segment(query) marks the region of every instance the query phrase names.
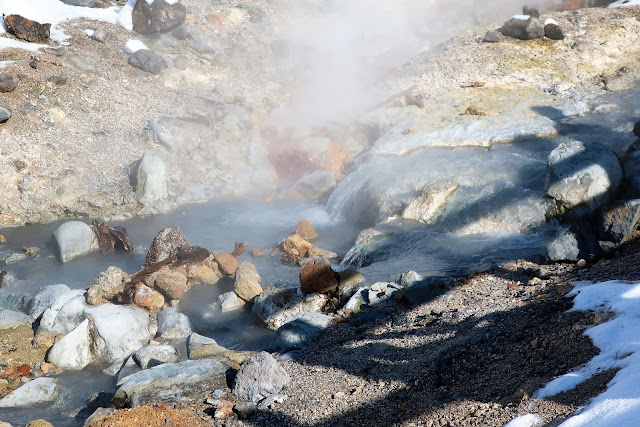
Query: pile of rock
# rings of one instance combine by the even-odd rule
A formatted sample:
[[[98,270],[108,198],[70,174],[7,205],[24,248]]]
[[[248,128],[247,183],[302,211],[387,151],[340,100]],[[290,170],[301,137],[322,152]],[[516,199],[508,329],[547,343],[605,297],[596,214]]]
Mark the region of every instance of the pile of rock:
[[[328,259],[334,259],[338,257],[337,253],[315,247],[310,241],[315,240],[319,235],[311,224],[309,220],[303,219],[295,226],[292,235],[286,238],[272,250],[271,255],[282,255],[282,258],[285,262],[296,263],[303,267],[313,259],[318,257]]]
[[[565,38],[565,33],[556,21],[552,19],[548,19],[543,22],[540,19],[540,13],[537,9],[524,6],[522,15],[515,15],[500,28],[494,31],[490,31],[484,38],[484,42],[499,42],[503,36],[514,38],[521,40],[532,40],[544,37],[554,40],[561,40]]]

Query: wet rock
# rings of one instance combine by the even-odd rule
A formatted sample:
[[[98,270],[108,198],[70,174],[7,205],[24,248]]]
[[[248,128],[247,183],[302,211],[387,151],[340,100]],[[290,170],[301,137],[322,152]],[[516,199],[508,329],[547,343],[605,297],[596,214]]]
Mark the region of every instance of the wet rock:
[[[172,270],[166,267],[164,267],[159,271],[151,275],[149,279],[153,279],[153,286],[166,297],[169,299],[178,300],[183,296],[184,292],[190,288],[186,275],[178,271]]]
[[[313,248],[313,245],[298,235],[293,235],[286,238],[283,242],[283,249],[286,254],[296,257],[303,257],[307,256],[308,252]]]
[[[306,172],[293,186],[290,191],[291,195],[296,198],[303,200],[314,200],[319,198],[331,191],[336,187],[336,180],[334,176],[331,172],[322,170]]]
[[[577,237],[572,233],[567,231],[561,234],[552,242],[548,245],[547,250],[550,261],[578,261],[580,252]]]
[[[77,257],[88,254],[99,249],[98,242],[94,233],[90,226],[80,221],[69,221],[59,226],[54,232],[54,236],[58,249],[60,260],[64,263],[69,261]]]
[[[234,291],[238,297],[247,302],[252,300],[262,292],[261,282],[261,278],[253,264],[249,262],[243,262],[237,267],[235,274],[235,280]]]
[[[188,358],[192,360],[207,359],[215,359],[228,366],[235,366],[235,369],[239,368],[239,365],[255,354],[255,352],[245,351],[236,351],[230,350],[222,346],[218,345],[216,341],[210,338],[199,335],[193,332],[187,340],[187,344]]]
[[[119,408],[124,407],[133,407],[145,405],[177,404],[197,399],[199,400],[213,389],[226,387],[226,374],[227,367],[218,361],[210,359],[203,360],[191,360],[179,363],[166,363],[134,374],[123,378],[118,383],[118,388],[115,393],[112,401],[112,405]]]
[[[162,229],[154,239],[148,251],[145,264],[147,266],[162,261],[175,253],[178,249],[187,248],[191,246],[186,238],[179,228],[175,226],[169,226]]]
[[[133,295],[133,304],[138,307],[152,312],[159,311],[163,306],[165,302],[163,295],[151,288],[141,283],[135,284]]]
[[[228,292],[221,294],[218,298],[218,302],[221,312],[228,312],[236,310],[241,308],[245,306],[246,302],[240,298],[238,296],[235,292]]]
[[[170,345],[151,345],[143,347],[134,353],[134,359],[142,369],[152,368],[153,367],[165,363],[170,363],[177,362],[179,357],[177,350]]]
[[[57,341],[49,351],[47,357],[47,361],[62,369],[75,370],[80,370],[87,366],[92,360],[90,333],[90,321],[86,319],[70,332],[65,335]]]
[[[614,247],[618,247],[629,239],[637,227],[640,217],[640,200],[627,200],[625,201],[619,201],[600,209],[598,213],[600,232],[600,240],[608,243],[600,245],[602,249]]]
[[[0,400],[0,407],[20,407],[32,405],[53,400],[56,393],[57,386],[54,378],[40,377],[26,383]]]
[[[506,36],[522,40],[530,40],[542,37],[545,33],[544,28],[540,20],[536,17],[522,15],[517,17],[513,17],[500,28],[499,32]]]
[[[547,19],[544,24],[544,28],[545,36],[553,40],[563,40],[566,36],[562,29],[555,20],[551,19]]]
[[[297,288],[271,288],[264,291],[255,299],[252,314],[257,323],[275,331],[283,325],[309,312],[320,312],[328,301],[328,297],[323,294],[317,294],[303,295],[301,289]]]
[[[239,420],[245,420],[251,417],[257,413],[258,409],[257,405],[252,402],[240,402],[234,405],[233,410],[238,416]]]
[[[162,0],[156,0],[152,2],[142,1],[137,1],[132,13],[133,30],[141,34],[159,33],[166,32],[184,23],[186,16],[186,10],[185,6],[178,2]]]
[[[286,324],[279,328],[273,345],[274,350],[285,351],[302,348],[308,345],[324,330],[335,323],[335,318],[321,313],[306,313],[293,321]]]
[[[169,307],[161,311],[158,315],[158,328],[157,335],[161,338],[169,340],[187,338],[191,333],[191,326],[188,317],[182,313],[178,312],[177,308],[173,307]]]
[[[232,255],[228,253],[224,253],[216,256],[215,260],[218,265],[220,271],[224,274],[229,276],[233,276],[238,268],[239,264],[236,258]]]
[[[149,153],[145,153],[139,165],[137,175],[137,180],[136,197],[139,202],[144,205],[148,205],[167,196],[167,187],[166,166],[159,156]]]
[[[11,110],[6,107],[4,107],[0,106],[0,123],[4,123],[8,121],[11,118],[12,114]]]
[[[124,291],[124,278],[128,275],[119,268],[114,266],[110,266],[103,272],[99,273],[95,280],[93,285],[87,290],[87,303],[91,305],[100,305],[104,303],[113,301],[116,297]]]
[[[338,294],[340,301],[344,302],[348,300],[355,293],[359,287],[359,285],[365,281],[365,279],[363,275],[357,271],[352,269],[346,269],[338,273],[339,279]]]
[[[458,187],[458,183],[440,183],[423,187],[421,194],[408,205],[400,215],[404,218],[426,223],[430,223],[431,219],[435,217],[438,212],[445,204],[453,193]]]
[[[13,311],[0,308],[0,331],[7,329],[12,329],[24,325],[31,326],[33,321],[31,317],[21,312]]]
[[[43,24],[27,19],[19,15],[10,15],[5,17],[4,18],[4,22],[9,32],[13,34],[19,39],[34,43],[46,43],[50,36],[50,32],[51,24],[47,23]]]
[[[316,239],[319,235],[311,224],[309,220],[305,219],[301,219],[298,223],[292,233],[299,236],[305,240],[311,240]]]
[[[303,293],[308,294],[317,292],[320,293],[324,293],[335,290],[338,286],[338,277],[337,273],[333,271],[330,262],[323,258],[314,258],[300,270],[299,277],[300,282]]]
[[[7,73],[2,73],[4,74],[0,74],[0,92],[11,92],[15,90],[18,86],[19,80],[15,75]]]
[[[549,154],[545,188],[548,195],[555,199],[568,209],[587,203],[603,204],[617,191],[622,179],[622,171],[616,155],[607,147],[598,143],[587,144],[576,140],[563,143]]]
[[[233,383],[232,392],[238,398],[251,401],[256,402],[270,395],[279,393],[283,388],[291,382],[291,379],[287,373],[269,353],[264,352],[260,352],[243,363],[236,375]]]
[[[162,70],[168,67],[166,60],[161,56],[147,49],[140,49],[130,55],[128,62],[131,66],[156,75],[160,74]]]
[[[492,43],[496,43],[503,39],[505,37],[504,36],[501,32],[497,31],[493,30],[495,31],[490,31],[486,33],[485,37],[483,38],[483,42]]]

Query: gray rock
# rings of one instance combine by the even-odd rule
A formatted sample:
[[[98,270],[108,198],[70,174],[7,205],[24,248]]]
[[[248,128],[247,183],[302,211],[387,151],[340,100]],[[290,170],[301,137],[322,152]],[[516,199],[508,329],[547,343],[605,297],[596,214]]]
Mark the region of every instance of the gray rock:
[[[244,362],[237,373],[233,383],[232,391],[234,395],[240,399],[256,402],[270,395],[279,393],[283,388],[291,382],[291,379],[287,373],[269,353],[261,352]]]
[[[4,74],[0,74],[0,92],[11,92],[15,90],[18,86],[19,80],[15,75],[7,73],[2,73]]]
[[[77,257],[88,254],[99,249],[98,243],[95,234],[90,226],[80,221],[69,221],[59,226],[54,232],[54,238],[57,244],[60,259],[63,263],[71,260]]]
[[[426,302],[432,299],[437,295],[439,287],[444,283],[443,279],[436,277],[430,277],[425,279],[406,281],[404,283],[404,293],[403,297],[413,306]]]
[[[113,415],[118,411],[114,408],[108,408],[100,407],[95,410],[84,422],[83,427],[87,427],[93,425],[98,425],[101,421],[105,420]]]
[[[608,249],[613,247],[615,248],[628,241],[640,221],[640,200],[633,200],[619,201],[600,209],[598,213],[600,233],[600,240],[608,243],[600,247],[604,246]]]
[[[90,323],[88,319],[78,325],[75,329],[68,333],[56,342],[49,351],[47,355],[47,361],[53,363],[54,365],[63,369],[76,370],[81,370],[94,360],[91,351]]]
[[[63,284],[59,284],[57,285],[50,285],[44,286],[36,293],[31,301],[30,301],[28,313],[34,320],[39,318],[59,297],[71,291],[69,287]]]
[[[64,64],[76,69],[82,73],[91,74],[95,73],[95,69],[92,63],[87,59],[79,55],[71,55],[68,59],[64,60]]]
[[[55,397],[57,386],[54,378],[40,377],[26,383],[0,400],[0,407],[22,407],[50,401]]]
[[[24,260],[24,259],[28,258],[28,254],[27,254],[23,252],[16,252],[11,254],[4,260],[4,264],[7,265]]]
[[[167,193],[167,185],[166,168],[164,162],[157,156],[150,153],[145,153],[138,168],[137,177],[136,199],[145,206],[166,197]]]
[[[133,53],[129,58],[128,62],[131,66],[156,75],[160,74],[168,65],[165,59],[161,56],[147,49],[140,49]]]
[[[228,312],[232,311],[237,310],[245,306],[246,302],[241,299],[237,296],[235,292],[232,291],[221,294],[218,298],[218,302],[221,312]]]
[[[108,34],[105,30],[101,29],[97,29],[99,30],[94,31],[90,38],[101,43],[105,43]]]
[[[169,2],[165,0],[156,0],[152,2],[142,1],[136,2],[132,14],[133,29],[140,34],[148,34],[162,32],[166,32],[184,23],[186,16],[186,10],[185,6],[178,2]]]
[[[487,33],[483,39],[483,42],[496,43],[502,40],[504,36],[501,32],[494,30],[495,31],[491,31],[487,32]]]
[[[33,321],[31,317],[21,312],[13,311],[0,308],[0,331],[7,329],[15,328],[24,325],[31,326]]]
[[[240,420],[245,420],[256,414],[258,410],[258,408],[256,404],[252,402],[240,402],[233,406],[234,413],[236,412]]]
[[[168,340],[186,338],[191,334],[191,326],[188,317],[182,313],[178,312],[177,308],[173,307],[168,307],[160,312],[158,315],[158,328],[157,335],[161,338]]]
[[[2,106],[0,106],[0,123],[4,123],[8,121],[11,118],[12,114],[11,110],[9,108]]]
[[[171,34],[176,38],[179,40],[187,40],[192,38],[193,36],[193,31],[190,25],[185,23],[171,30]]]
[[[197,34],[187,41],[186,45],[191,48],[202,56],[209,57],[219,52],[223,49],[221,42],[214,37],[209,35],[203,34]]]
[[[626,180],[631,181],[635,178],[640,176],[640,140],[633,143],[629,148],[624,158],[623,167],[624,176]]]
[[[43,331],[53,334],[65,334],[71,331],[85,319],[84,310],[87,307],[83,290],[72,290],[61,295],[52,302],[51,306],[43,312],[39,325],[38,332]]]
[[[308,172],[299,179],[292,187],[291,191],[307,200],[311,200],[316,199],[326,194],[335,188],[336,184],[336,180],[332,173],[320,170],[316,171]]]
[[[176,150],[180,149],[189,150],[193,150],[197,149],[201,141],[198,132],[194,132],[194,124],[182,120],[164,117],[156,122],[151,122],[149,126],[153,133],[154,140],[162,145],[169,150]]]
[[[226,366],[215,360],[205,359],[203,360],[192,360],[179,363],[166,363],[128,376],[120,380],[112,402],[114,407],[133,407],[151,404],[168,404],[181,403],[194,399],[200,400],[213,389],[226,387]]]
[[[579,257],[579,245],[576,236],[572,233],[567,231],[561,234],[552,242],[548,245],[547,250],[549,259],[553,261],[578,261]]]
[[[539,38],[545,35],[545,31],[541,21],[538,18],[529,16],[529,18],[525,20],[526,19],[513,18],[506,22],[500,30],[499,30],[503,35],[522,40],[530,40]]]
[[[569,209],[582,204],[589,203],[602,204],[609,200],[616,192],[622,180],[622,170],[615,154],[607,147],[598,143],[587,144],[576,140],[563,143],[551,152],[548,158],[548,163],[545,187],[547,194]]]
[[[143,347],[134,353],[134,357],[136,361],[142,369],[146,369],[165,363],[170,363],[177,362],[179,357],[177,350],[170,345],[151,345]]]
[[[187,338],[187,348],[188,358],[192,360],[209,359],[214,359],[219,361],[226,365],[241,364],[247,359],[255,354],[254,352],[242,351],[233,351],[217,344],[216,340],[193,333]]]
[[[561,27],[557,24],[553,23],[547,23],[544,27],[544,32],[546,37],[553,40],[561,40],[565,38],[566,36],[564,32]]]
[[[255,299],[252,314],[255,321],[259,324],[273,330],[276,330],[285,324],[296,319],[306,313],[313,312],[320,312],[327,302],[329,298],[325,295],[316,293],[304,296],[299,288],[277,288],[273,287],[263,292]]]
[[[284,351],[302,348],[310,344],[324,330],[336,322],[334,317],[319,313],[306,313],[293,321],[286,324],[279,328],[273,345],[274,350]]]

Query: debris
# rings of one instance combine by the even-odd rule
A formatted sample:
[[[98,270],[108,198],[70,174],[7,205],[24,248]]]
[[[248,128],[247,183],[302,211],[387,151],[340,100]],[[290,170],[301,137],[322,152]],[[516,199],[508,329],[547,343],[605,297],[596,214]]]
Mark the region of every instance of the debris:
[[[92,228],[97,238],[100,249],[104,252],[110,251],[119,246],[126,251],[131,251],[135,250],[135,246],[129,237],[125,228],[121,227],[112,227],[94,220],[92,223]]]
[[[485,87],[486,83],[484,82],[476,81],[472,83],[467,85],[462,85],[459,87],[464,88],[478,88]]]
[[[410,127],[402,132],[402,135],[407,135],[414,132],[415,130],[413,126]]]
[[[468,115],[482,116],[486,116],[486,113],[481,111],[477,108],[473,106],[469,106],[465,111],[465,114]]]

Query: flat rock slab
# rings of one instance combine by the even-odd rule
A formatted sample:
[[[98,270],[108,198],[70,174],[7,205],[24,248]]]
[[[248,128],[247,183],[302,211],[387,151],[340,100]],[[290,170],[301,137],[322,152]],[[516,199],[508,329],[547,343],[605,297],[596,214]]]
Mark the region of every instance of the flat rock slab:
[[[54,399],[57,386],[54,378],[40,377],[25,384],[0,400],[0,407],[22,407],[53,400]]]
[[[227,367],[218,361],[206,359],[205,360],[187,361],[179,363],[166,363],[126,377],[119,381],[112,403],[115,407],[133,407],[154,404],[165,404],[180,403],[194,399],[204,399],[206,394],[217,388],[222,388],[226,386],[226,379],[225,375]]]

